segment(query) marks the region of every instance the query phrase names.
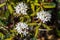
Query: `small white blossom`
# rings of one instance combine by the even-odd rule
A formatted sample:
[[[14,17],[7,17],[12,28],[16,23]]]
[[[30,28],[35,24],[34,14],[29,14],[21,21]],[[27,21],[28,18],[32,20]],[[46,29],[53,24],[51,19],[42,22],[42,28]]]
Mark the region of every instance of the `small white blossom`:
[[[44,24],[46,21],[50,21],[51,15],[49,12],[43,11],[41,11],[37,13],[37,18],[39,18]]]
[[[27,29],[28,31],[28,25],[26,23],[20,22],[18,24],[17,22],[16,28],[15,28],[20,35],[21,33],[26,36],[27,33],[28,35]]]
[[[26,14],[28,13],[26,12],[28,7],[27,6],[25,3],[22,2],[18,4],[15,8],[17,14],[21,14],[20,13],[25,15]]]

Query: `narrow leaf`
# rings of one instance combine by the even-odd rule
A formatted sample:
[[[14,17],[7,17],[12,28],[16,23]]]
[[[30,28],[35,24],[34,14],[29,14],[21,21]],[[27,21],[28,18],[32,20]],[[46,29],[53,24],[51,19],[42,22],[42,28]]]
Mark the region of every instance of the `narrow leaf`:
[[[8,10],[11,12],[9,13],[13,13],[13,9],[11,5],[8,5]]]
[[[31,4],[31,8],[33,11],[34,13],[35,8],[34,4]]]
[[[40,26],[37,26],[36,29],[35,36],[36,38],[39,32],[39,28]],[[41,23],[39,24],[41,25]]]
[[[6,3],[2,3],[1,5],[0,3],[0,7],[4,6]]]
[[[50,26],[45,25],[47,24],[41,24],[46,28],[48,29],[46,30],[51,30]]]

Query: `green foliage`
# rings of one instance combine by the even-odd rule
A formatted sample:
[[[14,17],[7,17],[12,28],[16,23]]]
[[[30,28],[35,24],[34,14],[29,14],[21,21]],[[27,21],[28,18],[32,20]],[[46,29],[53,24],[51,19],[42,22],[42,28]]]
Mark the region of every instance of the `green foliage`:
[[[1,5],[0,3],[0,7],[4,6],[5,4],[6,6],[6,3],[2,3]]]
[[[14,12],[12,7],[9,3],[8,7],[8,11],[9,10],[11,14]]]
[[[55,8],[56,5],[53,2],[52,5],[54,5],[54,6],[47,6],[47,5],[44,5],[44,4],[50,4],[50,3],[44,3],[44,0],[41,1],[41,3],[39,3],[40,2],[40,0],[6,0],[7,1],[1,4],[0,4],[0,8],[5,6],[4,5],[6,5],[7,8],[5,12],[3,12],[4,10],[3,11],[1,9],[0,14],[2,15],[0,16],[0,29],[2,26],[4,26],[2,30],[6,31],[6,34],[5,35],[3,33],[0,33],[0,40],[12,40],[14,38],[14,36],[18,35],[18,33],[16,32],[16,30],[14,29],[16,25],[18,22],[24,22],[27,23],[29,27],[34,27],[34,30],[33,30],[34,31],[34,35],[31,33],[34,37],[32,38],[32,40],[36,40],[37,37],[39,33],[39,29],[40,29],[41,25],[43,26],[44,28],[46,28],[48,31],[53,30],[50,28],[50,26],[46,25],[45,23],[42,23],[40,19],[37,19],[37,21],[35,20],[34,19],[37,15],[36,16],[37,12],[41,11],[41,10],[45,10],[43,9],[45,7],[45,8],[49,8],[50,7],[50,8]],[[19,2],[24,2],[28,4],[29,7],[27,12],[28,12],[28,15],[22,15],[21,13],[20,15],[19,14],[17,15],[17,14],[14,15],[15,12],[15,9],[14,10],[15,7]],[[60,30],[57,30],[58,35],[60,36]],[[60,12],[58,13],[59,16],[58,17],[60,17]],[[18,21],[18,19],[17,19],[19,17],[19,21]],[[14,20],[15,17],[17,18]],[[15,21],[17,21],[16,23]],[[12,26],[12,28],[10,28]],[[4,30],[5,28],[6,30]],[[22,36],[21,34],[20,35]],[[38,22],[40,22],[38,23]],[[44,3],[44,4],[43,4]],[[19,15],[19,16],[18,15]],[[13,26],[12,25],[13,25]],[[30,33],[29,33],[30,34]]]
[[[0,40],[3,40],[4,38],[4,34],[0,33]]]
[[[5,12],[5,16],[7,20],[10,14],[8,10]]]
[[[45,25],[47,24],[42,24],[47,30],[51,30],[50,26]]]

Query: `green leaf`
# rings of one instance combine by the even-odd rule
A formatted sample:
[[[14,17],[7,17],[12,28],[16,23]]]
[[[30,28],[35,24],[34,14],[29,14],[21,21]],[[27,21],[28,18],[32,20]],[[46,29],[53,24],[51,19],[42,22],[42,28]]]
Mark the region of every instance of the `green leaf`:
[[[40,4],[38,3],[33,3],[35,4],[33,5],[40,6]]]
[[[1,40],[5,39],[4,38],[4,34],[0,33],[0,36]]]
[[[27,3],[31,1],[29,0],[27,0]]]
[[[20,21],[23,22],[24,21],[24,17],[20,17]]]
[[[42,24],[47,30],[51,30],[50,26],[45,25],[47,24]]]
[[[44,2],[44,0],[41,1]]]
[[[29,16],[35,16],[37,14],[33,13]]]
[[[38,30],[40,26],[37,26],[36,28],[35,37],[37,37],[37,35],[39,32],[38,31],[40,30]]]
[[[33,11],[34,13],[35,9],[35,5],[33,4],[31,4],[31,8]]]
[[[9,3],[8,8],[8,10],[10,11],[11,15],[14,11],[11,5]]]
[[[54,3],[43,3],[43,7],[46,8],[55,8],[56,6],[56,4]]]
[[[11,5],[15,6],[14,2],[10,2]]]
[[[36,38],[39,32],[39,27],[41,26],[41,22],[39,26],[36,26],[35,36]]]
[[[8,20],[8,18],[10,14],[8,10],[5,12],[5,16]]]
[[[1,5],[0,3],[0,7],[4,6],[6,3],[2,3]]]
[[[37,8],[36,11],[37,12],[41,9],[39,8]]]
[[[36,4],[38,1],[39,0],[35,0]]]
[[[7,40],[13,40],[13,37],[9,37],[11,38],[4,39]]]
[[[28,25],[32,26],[37,25],[37,23],[28,23]]]

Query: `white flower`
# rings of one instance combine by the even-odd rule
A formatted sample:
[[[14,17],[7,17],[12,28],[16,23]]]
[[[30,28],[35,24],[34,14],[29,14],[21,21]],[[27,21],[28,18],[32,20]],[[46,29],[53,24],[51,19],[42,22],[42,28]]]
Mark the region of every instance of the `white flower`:
[[[27,33],[28,35],[27,29],[28,31],[28,25],[26,23],[20,22],[18,24],[17,22],[16,28],[15,28],[20,35],[21,33],[26,36]]]
[[[18,4],[15,8],[17,14],[20,14],[21,13],[25,15],[26,14],[28,13],[26,12],[28,7],[27,6],[25,3],[22,2]]]
[[[49,12],[43,11],[41,11],[37,13],[37,18],[39,18],[44,24],[46,21],[50,21],[51,15]]]

